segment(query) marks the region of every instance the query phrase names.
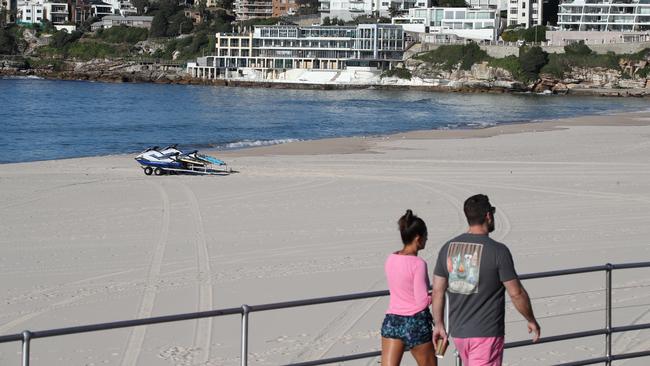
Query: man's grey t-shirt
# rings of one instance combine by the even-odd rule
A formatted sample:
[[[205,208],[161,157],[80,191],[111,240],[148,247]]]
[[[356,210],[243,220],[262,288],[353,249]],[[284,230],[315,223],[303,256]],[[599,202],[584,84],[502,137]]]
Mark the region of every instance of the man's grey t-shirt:
[[[449,311],[449,326],[451,336],[460,338],[481,337],[495,337],[504,335],[505,300],[505,288],[502,283],[517,278],[511,254],[508,248],[503,244],[491,239],[488,235],[469,234],[465,233],[455,238],[446,243],[440,250],[436,264],[434,274],[448,279]]]

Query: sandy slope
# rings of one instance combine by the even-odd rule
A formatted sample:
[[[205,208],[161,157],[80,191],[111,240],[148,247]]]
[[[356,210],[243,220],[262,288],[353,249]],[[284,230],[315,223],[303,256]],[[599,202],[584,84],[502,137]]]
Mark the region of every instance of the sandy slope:
[[[199,310],[384,289],[383,264],[386,254],[400,246],[395,222],[407,207],[424,217],[430,227],[429,247],[422,253],[432,268],[438,247],[449,237],[464,230],[461,203],[470,194],[486,192],[498,208],[498,225],[494,236],[510,245],[520,273],[617,262],[646,261],[650,258],[650,130],[648,114],[629,114],[615,117],[595,117],[539,124],[504,126],[478,131],[421,132],[374,139],[336,139],[246,150],[222,155],[241,173],[226,177],[145,177],[130,156],[77,159],[0,166],[0,334]],[[34,341],[32,365],[237,365],[239,350],[239,317],[226,317],[39,340]],[[250,365],[272,365],[376,349],[386,298],[252,314]],[[604,320],[603,273],[526,282],[545,335],[602,327]],[[615,272],[615,324],[650,322],[650,269]],[[541,365],[602,355],[603,336],[578,341],[513,350],[506,354],[507,365]],[[648,331],[614,336],[617,352],[649,349]],[[527,338],[521,318],[510,308],[507,318],[508,340]],[[19,344],[0,345],[0,364],[18,364]],[[623,364],[646,365],[648,360],[635,360]],[[367,360],[350,364],[374,365],[378,360]],[[414,364],[408,355],[403,364]]]

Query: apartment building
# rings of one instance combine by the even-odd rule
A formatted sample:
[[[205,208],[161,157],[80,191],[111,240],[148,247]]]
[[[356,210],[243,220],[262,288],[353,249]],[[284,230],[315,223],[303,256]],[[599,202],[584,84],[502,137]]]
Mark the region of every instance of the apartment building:
[[[360,66],[381,69],[389,68],[392,63],[402,60],[405,45],[404,32],[402,26],[387,24],[362,24],[355,26],[311,26],[307,27],[291,26],[257,26],[250,34],[216,34],[216,56],[210,56],[192,65],[188,65],[188,71],[192,76],[203,75],[214,77],[230,72],[235,72],[243,75],[248,72],[259,72],[266,75],[289,69],[332,70],[341,70],[351,66]]]
[[[505,10],[508,8],[508,0],[467,0],[466,2],[469,7],[472,8],[488,9]]]
[[[518,25],[527,28],[538,25],[543,25],[543,0],[508,0],[507,24],[510,26],[516,26]]]
[[[495,9],[455,8],[432,7],[430,8],[422,8],[410,9],[407,16],[393,18],[392,22],[403,26],[405,30],[413,32],[450,35],[460,38],[470,39],[479,41],[484,40],[494,41],[497,37],[497,32],[500,21],[499,11]]]
[[[257,18],[267,18],[272,17],[273,13],[273,0],[235,0],[235,9],[236,19],[240,21]]]
[[[21,24],[40,24],[43,20],[47,20],[55,24],[63,24],[69,21],[68,4],[48,1],[44,2],[40,1],[22,1],[17,4],[17,22]]]
[[[391,6],[392,7],[399,10],[405,11],[412,8],[425,8],[431,6],[433,0],[319,0],[320,5],[319,9],[321,13],[321,18],[325,17],[342,19],[348,21],[360,16],[376,15],[383,16],[389,16]]]
[[[292,15],[296,14],[298,9],[298,5],[295,0],[272,0],[272,17],[279,17],[288,15]]]
[[[565,0],[560,3],[558,18],[558,25],[562,30],[581,31],[616,31],[620,32],[645,31],[650,31],[650,0]]]

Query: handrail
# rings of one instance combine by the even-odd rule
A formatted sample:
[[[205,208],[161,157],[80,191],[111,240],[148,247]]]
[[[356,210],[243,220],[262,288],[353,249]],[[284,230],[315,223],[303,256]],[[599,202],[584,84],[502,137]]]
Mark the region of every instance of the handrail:
[[[19,333],[0,336],[0,343],[23,341],[23,366],[29,366],[29,346],[31,339],[42,338],[82,333],[179,321],[239,314],[242,315],[242,366],[247,365],[249,313],[355,300],[388,296],[388,290],[377,291],[272,303],[256,305],[244,305],[237,307],[197,312],[177,314],[129,320],[93,324],[37,331],[26,331]],[[611,334],[615,333],[639,330],[650,329],[650,323],[611,327],[611,294],[612,290],[611,281],[611,274],[612,270],[643,268],[650,267],[650,262],[636,262],[630,263],[610,264],[525,274],[519,276],[519,280],[526,280],[606,271],[607,275],[606,280],[606,328],[596,329],[545,337],[534,343],[530,340],[525,340],[510,342],[503,345],[506,349],[559,341],[602,335],[606,335],[606,356],[561,364],[567,366],[589,365],[603,362],[609,365],[612,361],[640,357],[650,356],[650,351],[635,352],[622,354],[611,354]],[[310,366],[327,364],[380,356],[380,351],[364,353],[296,363],[286,366]]]

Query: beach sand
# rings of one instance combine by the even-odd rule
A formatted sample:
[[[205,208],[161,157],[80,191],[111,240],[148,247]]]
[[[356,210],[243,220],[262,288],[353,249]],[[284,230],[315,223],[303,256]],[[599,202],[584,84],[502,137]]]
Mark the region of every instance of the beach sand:
[[[395,221],[409,207],[429,224],[429,244],[421,254],[432,272],[438,249],[448,239],[466,229],[461,204],[471,194],[486,193],[497,208],[497,228],[492,236],[510,246],[519,274],[619,262],[647,261],[650,257],[650,112],[506,125],[477,130],[421,131],[382,137],[321,140],[219,153],[238,173],[225,177],[145,176],[130,155],[0,165],[0,334],[187,312],[386,289],[383,266],[387,254],[401,247]],[[239,315],[33,340],[31,365],[237,365],[239,361]],[[249,365],[272,365],[379,350],[379,330],[388,298],[380,298],[251,314]],[[605,327],[604,272],[525,282],[545,336]],[[650,269],[614,271],[614,325],[650,322]],[[604,355],[604,336],[507,350],[505,365],[544,365]],[[650,330],[613,335],[614,352],[631,352],[650,349]],[[523,318],[507,303],[507,341],[528,339]],[[20,345],[16,342],[0,345],[0,365],[19,365]],[[648,365],[648,358],[616,363],[630,365]],[[379,359],[365,359],[348,365],[377,365]],[[441,364],[452,365],[454,359],[448,355]],[[406,354],[403,365],[415,365]]]

